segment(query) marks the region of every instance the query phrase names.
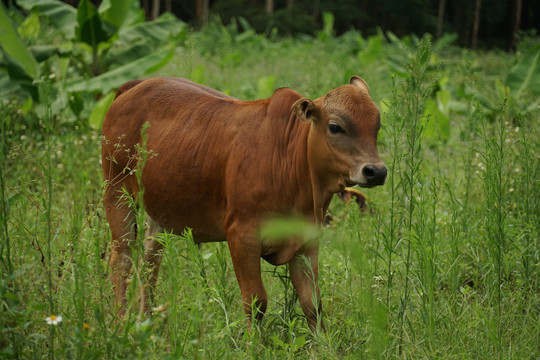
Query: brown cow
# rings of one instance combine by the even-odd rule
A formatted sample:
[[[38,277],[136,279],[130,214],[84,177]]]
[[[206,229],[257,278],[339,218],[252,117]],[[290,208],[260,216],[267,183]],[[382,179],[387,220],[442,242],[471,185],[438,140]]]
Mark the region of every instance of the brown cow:
[[[157,154],[146,162],[142,174],[145,207],[148,217],[146,261],[153,270],[141,297],[141,314],[148,310],[148,299],[156,283],[160,262],[162,245],[153,238],[162,229],[179,234],[187,227],[191,227],[196,243],[227,240],[246,313],[250,316],[252,301],[258,306],[257,318],[261,319],[267,306],[267,295],[261,279],[260,257],[274,265],[289,264],[290,276],[309,326],[313,330],[324,327],[318,315],[321,309],[316,286],[318,271],[318,244],[296,238],[275,242],[259,238],[257,230],[261,221],[270,214],[300,214],[321,225],[333,194],[355,184],[365,187],[383,185],[388,170],[379,158],[376,144],[380,121],[379,111],[369,96],[369,87],[360,77],[352,77],[349,84],[340,87],[313,101],[288,88],[277,89],[269,99],[256,101],[242,101],[184,79],[158,78],[128,82],[119,89],[116,98],[108,112],[103,127],[102,165],[106,183],[105,205],[112,235],[110,260],[116,299],[120,315],[124,315],[126,303],[126,280],[131,268],[130,243],[136,236],[135,215],[125,203],[125,191],[135,197],[139,189],[133,170],[135,166],[134,151],[141,142],[141,128],[148,121],[147,149]]]

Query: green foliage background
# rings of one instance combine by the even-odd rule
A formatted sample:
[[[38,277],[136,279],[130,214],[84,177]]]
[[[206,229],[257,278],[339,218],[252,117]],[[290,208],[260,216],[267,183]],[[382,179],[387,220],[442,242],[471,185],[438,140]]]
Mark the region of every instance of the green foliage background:
[[[526,38],[516,54],[471,51],[453,46],[453,35],[436,40],[381,32],[367,38],[354,30],[336,37],[331,14],[316,36],[279,38],[274,34],[260,35],[241,17],[229,26],[216,21],[196,32],[167,16],[159,20],[180,31],[156,48],[147,43],[161,26],[139,20],[108,31],[106,8],[87,9],[70,22],[48,24],[47,7],[20,13],[2,7],[2,31],[11,35],[1,38],[5,70],[0,78],[3,100],[1,111],[0,210],[0,358],[172,358],[340,359],[405,358],[454,359],[533,358],[539,355],[540,197],[539,63],[537,38]],[[310,334],[295,297],[286,268],[262,264],[270,302],[265,320],[251,333],[247,332],[238,289],[226,244],[206,244],[198,250],[188,230],[183,236],[161,235],[165,249],[153,316],[137,322],[137,276],[129,283],[130,315],[122,323],[115,318],[107,257],[110,236],[102,205],[99,124],[118,81],[126,81],[131,76],[183,76],[237,97],[250,100],[270,96],[275,88],[288,86],[313,99],[347,82],[351,75],[361,75],[369,84],[372,97],[381,110],[383,127],[379,139],[379,153],[390,169],[386,185],[365,191],[371,211],[361,214],[355,204],[331,203],[334,222],[322,230],[320,262],[323,309],[328,333]],[[101,25],[110,38],[94,46],[76,37],[75,23],[84,19]],[[314,235],[317,231],[293,220],[269,224],[268,234],[305,232]],[[113,76],[115,69],[139,68],[137,61],[159,53],[167,55],[141,72]],[[46,316],[62,315],[62,322],[56,326],[45,323]],[[37,57],[39,50],[51,43],[58,49]],[[96,49],[101,71],[94,73],[92,65]],[[63,9],[69,19],[81,9]],[[136,266],[135,275],[145,270]]]

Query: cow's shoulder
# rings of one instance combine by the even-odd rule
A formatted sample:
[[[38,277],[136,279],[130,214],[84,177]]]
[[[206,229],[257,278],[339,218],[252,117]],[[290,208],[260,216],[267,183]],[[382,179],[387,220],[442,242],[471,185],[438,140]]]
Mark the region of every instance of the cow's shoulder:
[[[144,79],[135,79],[137,80],[132,80],[125,83],[118,89],[115,95],[115,99],[117,98],[124,93],[133,88],[144,81]]]
[[[268,117],[273,118],[288,118],[292,112],[292,106],[296,101],[302,97],[301,94],[296,91],[289,88],[280,88],[275,90],[272,96],[270,97],[267,112]]]

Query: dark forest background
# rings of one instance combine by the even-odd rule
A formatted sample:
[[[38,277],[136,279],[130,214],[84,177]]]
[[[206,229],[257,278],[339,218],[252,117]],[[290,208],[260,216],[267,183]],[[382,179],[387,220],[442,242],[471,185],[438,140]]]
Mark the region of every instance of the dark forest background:
[[[275,27],[281,35],[313,34],[323,26],[323,12],[331,12],[334,16],[334,28],[337,35],[352,29],[360,31],[365,35],[373,34],[380,28],[383,32],[390,31],[399,36],[429,33],[437,37],[445,33],[454,33],[458,35],[458,44],[465,47],[513,49],[520,37],[537,35],[540,27],[540,1],[536,0],[343,0],[336,1],[331,0],[140,0],[148,19],[155,18],[165,11],[171,12],[182,20],[195,26],[202,26],[218,18],[225,24],[229,24],[232,18],[244,17],[257,32],[269,32]],[[78,0],[65,1],[76,6]],[[99,4],[102,0],[95,0],[94,3]]]

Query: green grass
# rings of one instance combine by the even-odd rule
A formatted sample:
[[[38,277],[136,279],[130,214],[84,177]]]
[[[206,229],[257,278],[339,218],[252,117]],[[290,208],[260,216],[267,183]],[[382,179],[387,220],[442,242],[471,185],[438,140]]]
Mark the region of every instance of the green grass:
[[[334,201],[330,207],[336,221],[321,234],[320,285],[327,334],[311,335],[295,297],[286,268],[263,264],[263,279],[268,290],[269,306],[263,322],[251,334],[247,332],[238,289],[226,243],[205,244],[200,251],[192,242],[189,232],[182,236],[162,235],[165,249],[155,302],[156,313],[141,323],[137,321],[136,295],[138,282],[134,279],[128,290],[132,311],[126,322],[116,321],[107,258],[109,234],[102,202],[99,131],[72,124],[67,111],[58,118],[44,117],[35,131],[28,132],[17,104],[6,102],[2,108],[1,210],[0,358],[74,358],[87,359],[138,358],[369,359],[376,358],[483,359],[534,359],[540,355],[540,210],[540,148],[539,111],[523,111],[534,98],[530,93],[504,105],[496,86],[496,79],[504,80],[514,58],[503,53],[474,53],[450,47],[436,48],[425,41],[415,45],[384,43],[380,52],[362,57],[357,33],[326,41],[284,39],[274,42],[258,36],[227,35],[210,30],[190,34],[185,45],[178,48],[175,60],[158,75],[187,77],[241,98],[252,99],[271,95],[273,88],[288,86],[314,98],[343,83],[353,74],[361,75],[370,86],[372,96],[382,111],[383,127],[379,142],[380,155],[390,169],[385,186],[363,191],[370,198],[371,214],[360,214],[355,206]],[[442,88],[451,93],[450,132],[430,138],[428,127],[438,118],[426,116],[424,109]],[[63,316],[60,325],[48,325],[44,319],[53,314]],[[497,107],[486,107],[485,99]]]

